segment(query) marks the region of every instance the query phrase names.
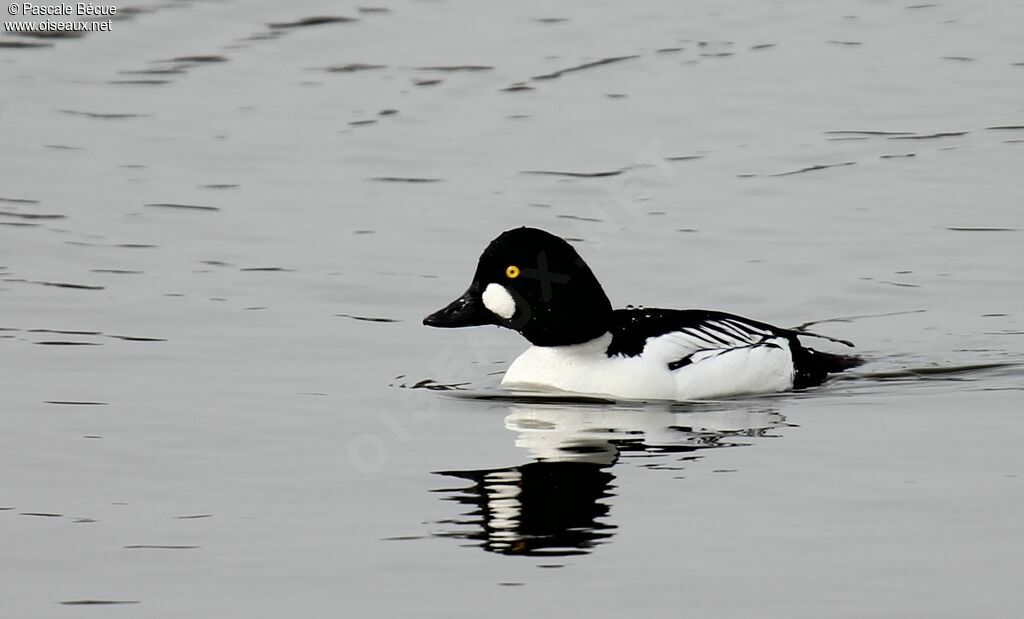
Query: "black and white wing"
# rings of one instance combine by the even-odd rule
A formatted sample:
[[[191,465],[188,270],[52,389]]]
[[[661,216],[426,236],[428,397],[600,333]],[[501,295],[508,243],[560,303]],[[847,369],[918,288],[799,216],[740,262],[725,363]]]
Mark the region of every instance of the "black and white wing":
[[[608,351],[608,355],[641,356],[666,364],[672,371],[693,362],[735,350],[762,346],[767,347],[782,348],[795,338],[795,332],[721,312],[698,310],[627,309],[614,311],[613,339]]]
[[[785,350],[791,355],[795,371],[794,386],[800,388],[820,384],[830,374],[844,371],[864,363],[860,357],[822,352],[803,346],[797,336],[817,337],[852,347],[850,342],[806,331],[782,328],[722,312],[698,310],[625,309],[613,311],[612,341],[606,353],[610,356],[643,356],[663,363],[674,371],[694,363],[736,351],[763,348],[777,348]]]

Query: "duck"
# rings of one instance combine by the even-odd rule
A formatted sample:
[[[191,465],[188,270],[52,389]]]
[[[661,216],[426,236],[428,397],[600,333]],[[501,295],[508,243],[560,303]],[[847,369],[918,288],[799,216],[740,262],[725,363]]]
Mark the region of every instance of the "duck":
[[[615,310],[595,275],[573,246],[563,238],[538,228],[520,227],[503,232],[483,250],[469,288],[454,301],[423,319],[423,325],[445,329],[491,325],[519,332],[531,345],[507,367],[501,382],[503,388],[630,400],[704,400],[801,390],[820,385],[831,376],[864,363],[860,356],[817,351],[802,344],[800,337],[816,337],[853,347],[853,343],[799,329],[779,327],[720,311],[696,309],[665,309],[628,306]]]

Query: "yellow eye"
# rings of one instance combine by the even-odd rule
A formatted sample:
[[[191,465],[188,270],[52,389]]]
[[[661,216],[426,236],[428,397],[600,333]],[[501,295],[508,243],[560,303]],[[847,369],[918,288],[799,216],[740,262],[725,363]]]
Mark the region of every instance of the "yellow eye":
[[[506,269],[505,273],[508,278],[513,279],[517,278],[520,274],[520,268],[514,265],[509,265]]]

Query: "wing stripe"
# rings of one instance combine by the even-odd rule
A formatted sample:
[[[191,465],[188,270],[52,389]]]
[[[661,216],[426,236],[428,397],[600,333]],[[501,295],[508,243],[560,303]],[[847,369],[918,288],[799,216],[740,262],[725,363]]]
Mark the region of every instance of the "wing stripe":
[[[667,366],[670,371],[675,371],[694,363],[693,357],[699,353],[704,352],[710,353],[697,360],[699,362],[717,358],[724,354],[743,349],[768,348],[773,348],[782,350],[782,346],[770,341],[769,342],[767,337],[760,341],[743,346],[739,346],[731,348],[714,350],[699,350],[689,354],[676,361],[669,362]]]
[[[692,363],[691,354],[678,360],[670,362],[667,364],[669,371],[674,371],[686,366]]]
[[[721,334],[726,338],[723,342],[728,343],[737,343],[737,339],[743,342],[749,341],[749,335],[735,333],[727,328],[727,326],[716,322],[708,322],[701,325],[701,328],[709,332]]]
[[[734,337],[744,339],[749,337],[749,333],[726,321],[714,323],[720,328],[726,331]]]
[[[732,319],[727,319],[727,321],[746,333],[761,335],[773,335],[770,331],[765,330],[758,327]]]
[[[715,334],[704,329],[705,325],[703,324],[693,328],[687,328],[682,331],[698,340],[708,343],[715,347],[725,344],[728,345],[729,341],[715,335]]]

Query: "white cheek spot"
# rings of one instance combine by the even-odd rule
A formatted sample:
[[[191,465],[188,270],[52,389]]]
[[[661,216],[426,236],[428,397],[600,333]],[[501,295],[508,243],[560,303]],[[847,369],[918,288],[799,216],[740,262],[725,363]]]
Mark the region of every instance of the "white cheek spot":
[[[482,295],[482,300],[485,307],[491,312],[504,319],[509,319],[514,315],[516,308],[516,304],[514,299],[505,287],[499,284],[492,283],[487,286]]]

